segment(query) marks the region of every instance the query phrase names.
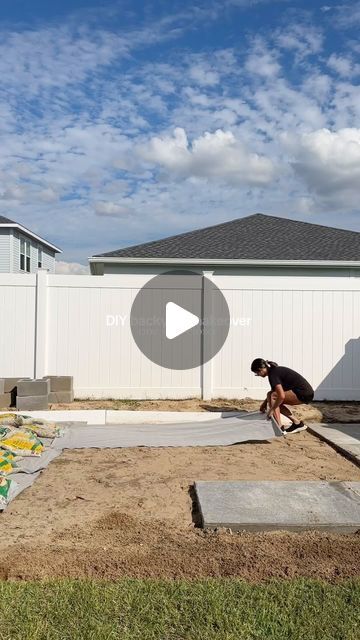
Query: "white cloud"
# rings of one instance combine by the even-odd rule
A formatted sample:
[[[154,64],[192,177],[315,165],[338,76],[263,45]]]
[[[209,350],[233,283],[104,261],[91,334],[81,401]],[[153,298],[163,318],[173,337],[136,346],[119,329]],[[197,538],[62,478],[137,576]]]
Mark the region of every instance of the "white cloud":
[[[248,73],[268,79],[271,79],[279,75],[281,67],[277,59],[278,55],[277,51],[275,49],[271,50],[267,48],[265,44],[258,38],[256,38],[251,52],[248,56],[245,63],[245,69]]]
[[[90,270],[88,265],[84,265],[76,262],[68,262],[59,260],[55,262],[55,271],[57,274],[74,275],[90,275]]]
[[[360,2],[356,0],[350,3],[337,4],[332,7],[327,7],[327,9],[332,9],[330,16],[334,19],[332,23],[334,27],[347,29],[348,28],[354,28],[360,24]]]
[[[97,215],[102,216],[121,217],[126,216],[131,214],[131,208],[109,201],[102,201],[96,203],[94,208]]]
[[[16,84],[20,92],[29,96],[42,90],[48,90],[53,87],[63,87],[76,84],[84,80],[89,73],[104,65],[108,64],[120,55],[125,55],[129,49],[125,39],[112,33],[99,30],[88,32],[84,26],[74,32],[65,25],[60,25],[55,28],[45,27],[39,30],[25,30],[21,32],[15,32],[3,33],[0,49],[0,72],[3,84]]]
[[[347,207],[358,204],[358,192],[360,181],[360,129],[348,128],[337,131],[331,131],[327,129],[323,129],[297,137],[293,136],[283,136],[285,144],[293,156],[293,166],[295,171],[305,182],[310,190],[328,202],[333,202],[337,207],[342,201]]]
[[[322,105],[328,103],[332,88],[332,80],[326,73],[321,73],[317,70],[314,70],[307,73],[302,84],[302,92],[309,98],[317,101],[317,103]]]
[[[277,31],[275,34],[275,42],[282,49],[295,51],[296,57],[297,62],[310,55],[318,54],[322,50],[323,40],[323,35],[319,29],[309,24],[298,23],[289,25],[286,30],[282,29]]]
[[[148,144],[143,146],[139,151],[146,161],[162,166],[169,171],[184,177],[195,176],[205,178],[222,180],[233,184],[266,185],[274,178],[274,166],[270,160],[256,153],[251,152],[230,132],[218,130],[214,133],[206,132],[190,144],[184,129],[178,127],[174,131],[173,136],[155,137],[150,140]]]
[[[0,192],[0,199],[3,200],[16,200],[18,201],[23,200],[26,194],[26,191],[24,187],[19,185],[13,185],[5,188],[1,194]]]
[[[205,67],[199,64],[191,67],[189,72],[190,78],[198,84],[202,86],[214,86],[219,83],[219,76],[217,72]]]
[[[350,57],[346,57],[332,53],[327,62],[328,67],[337,73],[341,76],[346,77],[357,75],[360,73],[360,65],[355,63]]]
[[[40,201],[49,203],[57,201],[59,197],[58,193],[53,189],[50,187],[37,192],[36,196]]]

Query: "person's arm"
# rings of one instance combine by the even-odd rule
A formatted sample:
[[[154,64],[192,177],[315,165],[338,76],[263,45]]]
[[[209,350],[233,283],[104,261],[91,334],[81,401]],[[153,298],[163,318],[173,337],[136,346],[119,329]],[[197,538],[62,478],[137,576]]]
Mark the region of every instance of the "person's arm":
[[[276,393],[276,397],[274,401],[272,398],[270,408],[267,414],[268,417],[270,418],[273,414],[276,408],[280,406],[284,400],[285,396],[285,393],[281,383],[279,383],[275,385],[274,390]]]
[[[266,398],[261,404],[259,410],[261,411],[259,412],[265,413],[265,412],[267,409],[268,399]]]
[[[261,405],[259,410],[264,413],[265,413],[267,409],[267,405],[270,404],[270,399],[271,391],[269,391],[265,399]]]

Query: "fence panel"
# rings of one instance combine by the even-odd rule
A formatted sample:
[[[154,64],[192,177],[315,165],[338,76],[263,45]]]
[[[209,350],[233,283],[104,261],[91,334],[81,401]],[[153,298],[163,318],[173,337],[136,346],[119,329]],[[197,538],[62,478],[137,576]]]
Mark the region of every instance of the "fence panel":
[[[0,377],[14,377],[19,376],[30,377],[34,376],[35,340],[36,303],[36,274],[0,274]]]
[[[206,397],[263,397],[267,389],[267,382],[254,377],[250,370],[250,363],[254,357],[265,357],[299,370],[314,385],[317,399],[360,400],[360,277],[236,275],[213,275],[213,281],[223,293],[229,305],[231,322],[228,338],[221,350],[206,367],[187,370],[173,370],[154,364],[141,353],[132,337],[129,320],[132,303],[137,293],[153,275],[121,274],[107,275],[100,277],[51,274],[43,271],[36,274],[0,274],[0,377],[30,376],[50,374],[74,376],[75,397],[120,398],[179,398],[200,396],[206,385]]]
[[[267,381],[255,377],[250,370],[251,361],[256,357],[263,357],[298,370],[309,380],[315,389],[317,399],[340,400],[360,400],[360,284],[358,278],[291,278],[275,277],[267,279],[263,277],[242,278],[233,275],[229,276],[214,277],[214,281],[221,289],[229,305],[231,320],[229,335],[223,348],[214,359],[212,393],[214,397],[249,397],[258,398],[262,388],[264,397],[268,387]]]

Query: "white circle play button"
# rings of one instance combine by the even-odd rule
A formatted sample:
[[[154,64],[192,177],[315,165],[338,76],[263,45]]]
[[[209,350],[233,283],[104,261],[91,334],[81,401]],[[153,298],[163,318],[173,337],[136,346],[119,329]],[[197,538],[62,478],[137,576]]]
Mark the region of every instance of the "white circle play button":
[[[165,368],[179,370],[191,369],[197,367],[213,358],[223,345],[228,334],[230,322],[229,309],[223,294],[211,280],[196,272],[185,270],[177,270],[163,273],[152,278],[139,290],[133,302],[130,317],[131,332],[136,344],[143,354],[153,362]]]
[[[173,302],[168,302],[166,305],[166,337],[171,340],[199,324],[200,320],[199,317]]]

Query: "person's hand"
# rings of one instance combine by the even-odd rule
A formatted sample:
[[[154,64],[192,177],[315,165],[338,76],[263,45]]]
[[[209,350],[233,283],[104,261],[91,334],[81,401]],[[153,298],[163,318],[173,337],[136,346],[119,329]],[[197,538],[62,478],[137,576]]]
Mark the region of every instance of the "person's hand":
[[[274,412],[275,411],[271,408],[270,408],[267,413],[267,418],[269,419],[273,416]]]
[[[265,413],[267,408],[267,400],[266,400],[261,404],[260,408],[260,412]]]

